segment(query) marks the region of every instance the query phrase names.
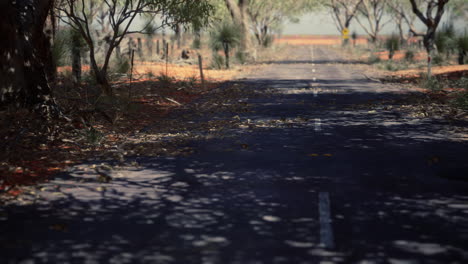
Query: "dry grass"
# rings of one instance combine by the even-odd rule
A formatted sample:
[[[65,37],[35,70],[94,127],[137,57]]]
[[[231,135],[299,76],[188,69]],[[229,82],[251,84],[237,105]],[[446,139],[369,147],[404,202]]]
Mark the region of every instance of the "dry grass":
[[[277,44],[300,45],[340,45],[342,42],[342,38],[339,36],[321,36],[295,35],[293,36],[284,36],[275,40],[276,45]],[[356,45],[367,45],[368,43],[367,39],[361,37],[356,40]],[[350,39],[350,43],[352,43],[352,39]]]

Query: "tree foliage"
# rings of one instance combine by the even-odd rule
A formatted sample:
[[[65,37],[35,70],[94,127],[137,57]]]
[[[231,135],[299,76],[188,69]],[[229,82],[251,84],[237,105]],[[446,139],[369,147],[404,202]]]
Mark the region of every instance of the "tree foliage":
[[[89,47],[91,68],[95,75],[96,80],[102,87],[104,92],[108,94],[112,94],[112,91],[107,78],[107,74],[112,53],[121,43],[128,34],[137,33],[145,33],[149,27],[153,27],[153,30],[165,27],[172,27],[177,24],[185,24],[192,23],[193,25],[200,26],[207,23],[213,7],[207,1],[187,0],[106,0],[102,1],[90,0],[62,0],[58,8],[65,16],[61,17],[61,20],[80,33]],[[155,29],[154,22],[150,21],[137,30],[131,27],[137,19],[143,16],[158,17],[161,23]],[[103,46],[105,47],[103,62],[98,64],[96,53],[98,49]],[[95,34],[95,29],[100,27],[106,33],[104,37]],[[106,45],[99,45],[101,43]]]
[[[271,30],[278,29],[287,21],[298,22],[300,16],[312,9],[317,8],[320,1],[314,0],[273,0],[269,1],[257,0],[251,0],[247,10],[252,23],[251,27],[257,40],[258,44],[263,45],[267,42],[268,34],[270,34]]]
[[[355,17],[363,0],[329,0],[325,1],[324,5],[330,9],[330,12],[337,28],[339,32],[342,32],[344,28],[349,28],[351,22]]]
[[[381,30],[389,21],[385,21],[385,17],[387,6],[386,1],[378,0],[363,0],[358,7],[358,16],[356,16],[356,20],[358,23],[369,36],[372,42],[375,43]]]

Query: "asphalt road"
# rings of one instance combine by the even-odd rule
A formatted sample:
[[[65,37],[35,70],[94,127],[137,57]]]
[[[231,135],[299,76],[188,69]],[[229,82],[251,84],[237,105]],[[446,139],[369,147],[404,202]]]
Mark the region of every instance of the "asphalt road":
[[[243,103],[251,105],[251,111],[237,113],[220,111],[201,119],[241,119],[244,125],[226,130],[213,136],[190,141],[187,145],[196,151],[191,155],[153,158],[137,156],[138,167],[113,172],[111,183],[101,184],[83,179],[95,177],[85,165],[73,169],[37,191],[38,198],[33,204],[20,201],[0,209],[0,263],[237,263],[241,264],[308,263],[468,263],[468,181],[458,180],[468,175],[468,144],[452,137],[450,125],[444,121],[408,117],[379,102],[402,96],[400,88],[366,79],[353,65],[341,63],[338,55],[319,47],[298,47],[289,61],[275,62],[241,82],[243,89],[258,92],[259,96],[243,99]]]

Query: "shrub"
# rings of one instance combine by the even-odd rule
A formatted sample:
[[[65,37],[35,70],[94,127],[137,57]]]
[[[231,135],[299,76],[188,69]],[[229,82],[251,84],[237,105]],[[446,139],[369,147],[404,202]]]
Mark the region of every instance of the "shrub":
[[[104,134],[93,127],[89,127],[91,128],[85,130],[83,134],[83,136],[88,143],[94,145],[99,145],[102,141],[104,138]]]
[[[211,33],[211,38],[210,40],[212,51],[217,52],[221,50],[224,51],[225,58],[226,68],[230,68],[229,58],[230,56],[230,50],[240,43],[241,36],[239,28],[235,25],[230,23],[222,23],[214,29]]]
[[[412,50],[407,50],[405,53],[405,60],[409,62],[414,62],[415,58],[415,52]]]
[[[464,88],[468,93],[468,77],[464,77],[460,78],[460,80],[458,80],[456,85],[458,86],[456,87]]]
[[[468,110],[468,91],[465,91],[460,93],[453,99],[452,103],[456,106],[461,108],[465,110]]]
[[[221,69],[223,68],[225,63],[224,59],[225,58],[217,53],[214,53],[212,57],[211,66],[211,68],[217,69]]]
[[[197,37],[193,40],[192,47],[194,49],[200,49],[201,47],[201,39],[198,37]]]
[[[432,62],[434,62],[432,63],[436,65],[440,65],[444,64],[445,60],[444,56],[441,54],[436,54],[433,58]]]
[[[378,67],[381,68],[382,68],[388,71],[397,71],[405,69],[407,69],[407,64],[402,63],[398,62],[399,63],[392,61],[387,61]]]
[[[173,84],[175,80],[175,78],[165,74],[166,73],[161,72],[159,76],[156,77],[159,83],[160,83],[164,86],[169,86]]]
[[[113,72],[121,74],[128,74],[131,68],[130,61],[126,56],[120,55],[122,56],[116,56],[114,63]]]
[[[455,35],[455,31],[454,27],[452,23],[448,23],[450,24],[444,24],[444,26],[436,33],[435,40],[435,44],[437,48],[437,50],[440,54],[444,54],[448,57],[453,51],[456,45]]]
[[[272,46],[274,42],[274,36],[272,35],[266,35],[262,42],[262,46],[266,48],[268,48]]]
[[[71,38],[71,34],[69,30],[61,30],[56,33],[51,49],[53,63],[57,66],[63,66],[69,64],[70,50]]]
[[[456,40],[456,47],[458,51],[458,62],[460,65],[465,64],[465,58],[468,52],[468,35],[465,31],[465,34],[461,36],[459,36]]]
[[[247,60],[246,55],[245,53],[241,51],[237,51],[235,55],[237,61],[241,64],[245,64]]]
[[[398,36],[393,34],[391,37],[386,40],[385,44],[385,48],[388,50],[389,54],[389,58],[390,60],[394,58],[393,57],[395,52],[396,51],[400,50],[400,44],[401,42]]]
[[[427,75],[423,74],[422,76],[421,74],[421,87],[432,91],[438,91],[442,90],[443,87],[441,82],[435,77],[430,77],[430,79]]]
[[[380,57],[377,56],[373,54],[371,54],[371,55],[368,59],[368,63],[371,64],[375,64],[381,62],[381,61]]]

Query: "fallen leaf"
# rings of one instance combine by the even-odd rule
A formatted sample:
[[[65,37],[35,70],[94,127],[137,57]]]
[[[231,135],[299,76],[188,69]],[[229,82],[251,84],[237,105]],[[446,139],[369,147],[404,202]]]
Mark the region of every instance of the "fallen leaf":
[[[50,228],[52,230],[59,231],[63,232],[68,231],[68,227],[64,224],[53,224],[55,225],[51,225]]]

